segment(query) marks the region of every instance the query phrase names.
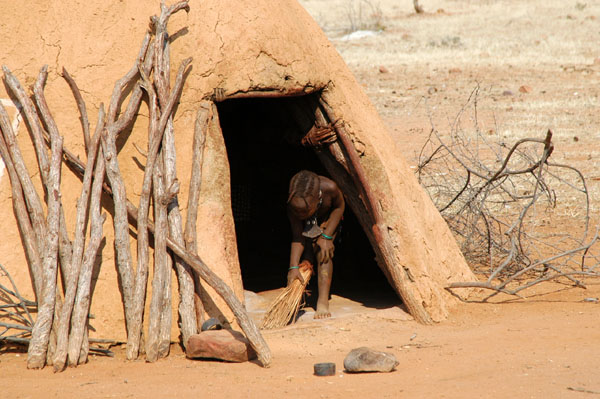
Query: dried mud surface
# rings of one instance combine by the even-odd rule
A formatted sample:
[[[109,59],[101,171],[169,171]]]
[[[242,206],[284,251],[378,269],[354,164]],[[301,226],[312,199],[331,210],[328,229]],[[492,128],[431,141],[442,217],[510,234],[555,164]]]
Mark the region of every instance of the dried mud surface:
[[[486,397],[578,398],[600,396],[600,357],[599,302],[585,302],[585,298],[600,298],[600,281],[589,281],[586,291],[555,283],[536,286],[526,292],[526,300],[500,295],[488,303],[466,303],[453,310],[448,320],[434,326],[422,326],[411,320],[395,302],[363,303],[333,296],[331,307],[333,319],[312,322],[309,311],[300,324],[264,333],[275,357],[272,366],[266,370],[253,363],[235,364],[186,360],[178,345],[173,344],[170,358],[156,363],[126,362],[123,350],[115,346],[115,358],[92,357],[89,364],[55,375],[49,367],[41,371],[26,371],[25,354],[9,351],[0,354],[0,397],[13,398],[59,397],[63,398],[214,397],[304,397],[325,398],[404,397],[408,398],[431,397],[465,398]],[[410,1],[374,0],[382,15],[376,21],[386,29],[376,36],[347,41],[340,39],[349,25],[349,1],[306,0],[301,2],[321,25],[369,95],[411,164],[434,123],[441,132],[450,133],[450,124],[477,84],[481,89],[479,123],[497,140],[515,141],[523,137],[541,137],[549,127],[555,131],[555,158],[579,168],[588,176],[594,217],[598,212],[599,106],[600,78],[599,24],[600,4],[589,1],[421,1],[427,14],[418,16],[412,12]],[[352,349],[361,346],[391,352],[399,359],[397,371],[387,374],[343,374],[343,357]],[[313,363],[336,362],[337,372],[333,377],[313,377]],[[372,23],[373,10],[364,13],[364,23]],[[570,229],[569,224],[557,220],[556,229]]]

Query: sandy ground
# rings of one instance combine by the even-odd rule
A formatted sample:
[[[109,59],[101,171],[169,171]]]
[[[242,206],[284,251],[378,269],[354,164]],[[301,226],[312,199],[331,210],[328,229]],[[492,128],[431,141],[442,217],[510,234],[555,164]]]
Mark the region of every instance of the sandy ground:
[[[114,358],[92,356],[90,364],[55,375],[49,368],[38,372],[25,370],[25,354],[8,351],[0,355],[0,398],[77,397],[99,398],[112,397],[331,397],[357,398],[372,397],[442,397],[457,398],[490,397],[575,398],[600,396],[600,339],[598,302],[584,300],[600,297],[600,281],[589,281],[587,291],[558,284],[539,285],[526,292],[526,300],[499,296],[491,303],[468,303],[455,309],[448,320],[436,326],[421,326],[409,318],[394,299],[367,305],[334,295],[331,306],[334,318],[324,321],[311,321],[309,311],[297,325],[263,334],[274,354],[273,366],[266,370],[254,363],[234,364],[186,360],[178,345],[173,345],[170,358],[153,364],[125,361],[122,349],[116,346]],[[433,123],[443,133],[450,134],[450,124],[476,86],[480,85],[480,126],[498,140],[513,141],[523,137],[542,137],[549,127],[555,131],[555,158],[580,168],[589,177],[593,213],[598,214],[600,116],[598,112],[600,87],[600,2],[581,0],[421,1],[427,14],[415,16],[411,1],[305,0],[301,2],[322,26],[362,84],[412,164]],[[399,360],[397,371],[387,374],[344,374],[343,359],[351,349],[362,346],[393,353]],[[335,377],[313,377],[313,363],[335,362],[338,370]],[[347,40],[343,37],[351,26],[384,31],[361,39]],[[556,229],[570,228],[557,222]]]
[[[488,304],[475,303],[462,306],[454,312],[448,321],[436,326],[423,326],[414,321],[399,307],[389,301],[368,307],[337,296],[332,297],[333,319],[315,322],[308,317],[292,326],[265,332],[264,336],[274,355],[273,365],[266,370],[254,363],[237,364],[187,360],[178,345],[173,345],[169,359],[152,364],[141,361],[126,362],[122,348],[113,348],[116,357],[92,357],[89,364],[55,375],[49,367],[41,371],[25,371],[25,354],[5,353],[0,357],[2,398],[20,398],[59,397],[63,398],[214,397],[245,398],[269,397],[362,398],[367,397],[390,398],[404,397],[409,398],[441,397],[454,398],[504,397],[533,398],[595,397],[600,394],[600,352],[598,322],[599,304],[584,299],[600,297],[600,281],[583,290],[553,284],[532,292],[530,299],[517,301],[505,297]],[[343,372],[343,360],[350,349],[365,346],[394,354],[400,363],[393,373],[350,374]],[[335,362],[337,369],[335,377],[317,377],[313,375],[313,365],[320,362]]]

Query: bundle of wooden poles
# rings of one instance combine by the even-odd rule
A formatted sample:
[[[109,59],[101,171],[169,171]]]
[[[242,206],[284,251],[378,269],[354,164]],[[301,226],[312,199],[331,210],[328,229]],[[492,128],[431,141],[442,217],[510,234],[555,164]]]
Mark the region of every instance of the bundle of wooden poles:
[[[36,153],[47,206],[46,214],[27,169],[6,112],[0,103],[0,150],[10,177],[14,207],[33,281],[38,311],[28,348],[28,368],[40,368],[49,363],[57,371],[86,362],[89,349],[88,330],[92,269],[103,235],[104,216],[101,201],[103,191],[112,197],[114,205],[114,229],[116,258],[124,305],[127,334],[127,359],[135,359],[143,352],[149,362],[168,355],[171,338],[171,267],[176,269],[180,292],[179,312],[184,346],[189,336],[199,331],[203,309],[199,294],[201,278],[226,301],[265,368],[271,362],[271,353],[260,333],[231,289],[208,268],[196,254],[196,223],[205,129],[215,112],[213,104],[207,103],[199,109],[194,134],[194,155],[185,229],[177,200],[179,183],[176,177],[173,114],[191,58],[182,62],[172,89],[169,80],[169,46],[167,23],[170,16],[181,10],[189,11],[188,1],[183,1],[168,7],[161,3],[161,16],[151,18],[151,29],[145,36],[134,66],[115,85],[107,111],[100,104],[95,132],[91,135],[85,103],[75,82],[63,68],[63,76],[70,86],[77,102],[82,123],[87,159],[85,164],[66,148],[43,95],[48,67],[43,67],[33,89],[33,100],[28,96],[15,76],[3,65],[4,80],[27,120]],[[120,133],[131,127],[145,92],[147,96],[150,122],[147,151],[142,151],[146,158],[141,196],[137,207],[127,199],[126,188],[118,165],[116,141]],[[62,207],[60,186],[62,160],[82,177],[82,189],[78,200],[74,238],[70,239]],[[154,234],[154,272],[147,333],[142,333],[148,279],[149,235]],[[137,266],[134,274],[129,237],[130,220],[137,228]],[[154,220],[149,219],[151,195],[153,200]],[[129,99],[124,111],[119,106],[129,94]]]

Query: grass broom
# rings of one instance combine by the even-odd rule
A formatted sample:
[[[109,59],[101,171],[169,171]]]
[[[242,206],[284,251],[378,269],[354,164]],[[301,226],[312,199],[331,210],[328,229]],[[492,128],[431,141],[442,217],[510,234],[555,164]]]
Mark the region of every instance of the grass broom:
[[[284,290],[273,302],[262,321],[260,329],[272,329],[286,326],[291,320],[295,320],[300,306],[302,297],[313,272],[313,265],[306,260],[300,263],[299,268],[300,273],[305,283],[301,283],[297,278],[289,285]]]

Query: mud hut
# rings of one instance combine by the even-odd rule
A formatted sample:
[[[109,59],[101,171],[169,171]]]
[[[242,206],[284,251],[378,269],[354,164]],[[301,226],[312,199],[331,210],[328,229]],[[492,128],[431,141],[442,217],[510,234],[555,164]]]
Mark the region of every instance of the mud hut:
[[[232,288],[239,300],[244,301],[244,286],[276,274],[281,287],[287,268],[289,237],[284,208],[288,180],[298,169],[310,169],[330,176],[343,190],[349,205],[346,233],[355,252],[347,256],[360,265],[349,271],[348,280],[361,280],[364,270],[381,270],[390,287],[400,296],[412,315],[423,324],[444,320],[455,300],[444,288],[448,283],[474,279],[445,222],[424,193],[369,99],[317,24],[295,0],[269,1],[208,1],[190,2],[191,12],[174,14],[169,23],[171,56],[173,65],[190,56],[194,57],[174,118],[178,179],[182,182],[179,203],[187,203],[192,154],[192,133],[197,110],[205,103],[210,105],[197,224],[199,257]],[[78,84],[93,116],[110,97],[113,83],[130,68],[148,25],[148,16],[156,14],[159,2],[138,0],[122,2],[76,1],[49,2],[38,0],[27,2],[27,13],[19,2],[4,3],[0,63],[9,67],[22,82],[29,86],[43,64],[50,65],[45,95],[68,148],[85,158],[76,105],[68,86],[58,73],[65,66]],[[126,333],[115,262],[111,204],[105,204],[109,217],[105,227],[105,240],[96,261],[91,309],[94,335],[122,339]],[[0,245],[0,262],[8,269],[27,297],[32,297],[30,279],[19,231],[14,220],[8,177],[0,177],[0,217],[3,221]],[[118,159],[130,199],[135,202],[140,194],[144,160],[136,148],[147,146],[148,110],[143,102],[133,128],[120,137]],[[0,86],[0,97],[8,107],[30,170],[37,170],[27,127],[10,103],[6,88]],[[76,200],[82,180],[65,168],[62,181],[64,210],[68,226],[74,226]],[[206,313],[232,322],[232,313],[207,286],[203,297]],[[134,247],[135,233],[133,229],[129,237]],[[178,287],[173,277],[173,291]]]

